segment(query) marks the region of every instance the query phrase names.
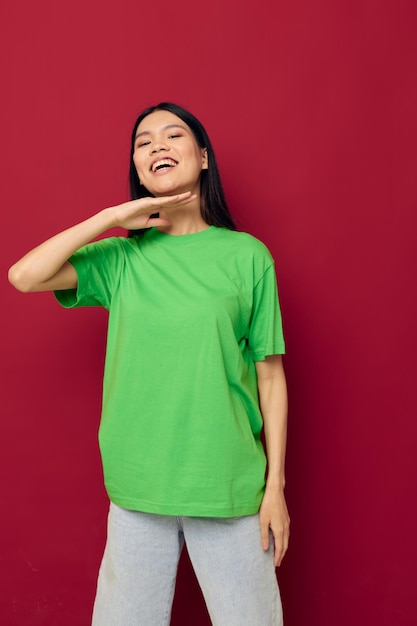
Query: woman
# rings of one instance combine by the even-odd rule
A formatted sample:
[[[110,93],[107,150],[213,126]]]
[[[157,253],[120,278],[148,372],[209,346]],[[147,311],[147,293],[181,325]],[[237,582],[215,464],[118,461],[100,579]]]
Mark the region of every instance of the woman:
[[[236,231],[226,205],[211,143],[201,123],[185,109],[167,102],[145,110],[136,121],[132,136],[130,175],[132,201],[107,208],[41,244],[9,269],[10,282],[22,292],[54,291],[59,302],[67,307],[100,305],[110,311],[103,395],[103,410],[99,436],[105,482],[110,501],[107,542],[99,576],[93,619],[94,626],[169,625],[178,560],[185,541],[213,623],[217,626],[274,626],[283,623],[275,566],[280,564],[288,546],[289,520],[284,494],[284,467],[287,407],[285,378],[281,358],[284,348],[273,260],[264,245],[250,235]],[[88,243],[115,225],[129,230],[129,237],[111,237]],[[266,458],[259,435],[264,426],[268,470],[265,482]]]

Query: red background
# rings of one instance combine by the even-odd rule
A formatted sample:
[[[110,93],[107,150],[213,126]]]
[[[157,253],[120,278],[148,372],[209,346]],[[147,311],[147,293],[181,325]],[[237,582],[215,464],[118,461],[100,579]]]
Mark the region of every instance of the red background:
[[[7,284],[6,269],[15,259],[44,238],[106,206],[126,200],[130,130],[140,109],[166,98],[191,109],[207,127],[217,153],[229,202],[240,227],[263,239],[276,258],[288,351],[285,361],[290,393],[287,494],[292,520],[291,547],[279,574],[287,626],[415,625],[416,492],[416,204],[416,12],[414,0],[320,0],[316,2],[272,0],[256,5],[228,2],[141,3],[123,0],[107,7],[103,0],[15,2],[2,4],[2,23],[1,213],[2,310],[1,339],[1,480],[0,622],[8,626],[86,626],[89,622],[97,571],[104,543],[107,506],[96,439],[99,418],[106,317],[102,310],[63,311],[48,294],[20,295]],[[172,624],[210,624],[187,558],[182,559]]]

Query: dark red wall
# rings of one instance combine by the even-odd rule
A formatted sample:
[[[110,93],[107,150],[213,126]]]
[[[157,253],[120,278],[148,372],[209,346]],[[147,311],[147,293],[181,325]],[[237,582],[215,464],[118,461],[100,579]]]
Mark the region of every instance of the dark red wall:
[[[8,626],[86,626],[89,621],[97,571],[104,542],[107,505],[96,439],[99,418],[106,317],[102,310],[63,311],[47,294],[21,295],[6,284],[6,269],[15,259],[44,238],[102,208],[127,199],[127,169],[130,131],[138,110],[166,98],[193,110],[208,128],[217,152],[228,198],[240,226],[264,240],[276,257],[288,350],[286,361],[290,395],[287,493],[292,517],[292,545],[279,574],[287,626],[409,626],[415,623],[416,435],[416,138],[416,9],[413,0],[327,0],[290,2],[271,0],[254,6],[235,1],[159,3],[84,1],[61,3],[45,1],[3,4],[2,23],[1,212],[2,311],[1,338],[1,481],[0,622]],[[209,624],[191,569],[183,559],[174,609],[174,624]]]

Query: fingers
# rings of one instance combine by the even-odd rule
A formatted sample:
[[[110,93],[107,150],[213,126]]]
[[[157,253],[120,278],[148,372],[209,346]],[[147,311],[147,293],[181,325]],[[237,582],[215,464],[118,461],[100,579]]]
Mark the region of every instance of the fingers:
[[[274,562],[276,567],[280,565],[283,559],[288,548],[289,542],[289,527],[285,526],[278,529],[273,529],[274,543]]]
[[[282,530],[279,532],[274,534],[274,544],[275,550],[274,559],[275,567],[279,567],[281,564],[287,550],[288,550],[289,532],[288,530]]]
[[[264,520],[260,517],[261,540],[262,549],[266,551],[269,547],[269,522]]]
[[[274,563],[277,568],[280,565],[283,559],[288,548],[289,540],[289,531],[284,531],[286,530],[282,529],[278,531],[272,531],[274,543]],[[270,527],[268,523],[261,523],[261,542],[262,548],[265,552],[269,549],[270,537]]]
[[[289,528],[290,522],[288,514],[284,515],[272,515],[266,506],[264,509],[261,508],[259,519],[261,536],[261,544],[264,551],[268,550],[270,543],[271,530],[272,531],[274,551],[274,563],[276,567],[280,565],[288,548],[289,542]]]
[[[150,217],[147,221],[147,227],[170,226],[170,223],[168,219],[159,217],[160,216],[154,217],[150,216]]]

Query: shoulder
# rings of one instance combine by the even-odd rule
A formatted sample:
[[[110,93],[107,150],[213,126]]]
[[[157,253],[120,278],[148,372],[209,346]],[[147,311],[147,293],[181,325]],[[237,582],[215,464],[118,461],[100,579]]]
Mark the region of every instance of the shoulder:
[[[100,267],[121,267],[125,262],[126,258],[130,256],[134,250],[138,246],[137,242],[126,237],[108,237],[90,242],[75,252],[70,259],[73,264]]]
[[[270,251],[264,243],[249,233],[241,231],[234,231],[223,228],[216,228],[216,232],[219,240],[224,242],[225,245],[228,245],[245,254],[271,261],[273,260]]]
[[[138,244],[138,237],[129,238],[121,236],[115,236],[113,237],[106,237],[89,243],[78,251],[78,253],[87,252],[114,253],[123,253],[136,248]]]

